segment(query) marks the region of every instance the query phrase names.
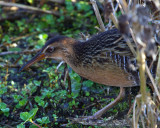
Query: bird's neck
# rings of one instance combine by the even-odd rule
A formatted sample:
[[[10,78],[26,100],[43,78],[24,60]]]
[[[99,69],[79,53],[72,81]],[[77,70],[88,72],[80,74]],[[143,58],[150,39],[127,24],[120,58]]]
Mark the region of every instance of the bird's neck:
[[[67,49],[65,46],[65,49],[63,51],[65,58],[66,63],[68,63],[71,67],[74,66],[78,66],[82,64],[82,60],[86,53],[84,53],[84,47],[86,46],[85,42],[81,42],[77,40],[74,40],[74,43],[71,44],[67,46]]]

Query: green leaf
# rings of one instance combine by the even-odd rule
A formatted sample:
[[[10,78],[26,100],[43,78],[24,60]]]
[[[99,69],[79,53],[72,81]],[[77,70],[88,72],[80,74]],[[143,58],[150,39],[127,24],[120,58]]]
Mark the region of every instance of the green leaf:
[[[33,4],[33,0],[26,0],[29,2],[27,3]]]
[[[76,5],[79,11],[86,11],[86,12],[90,10],[91,8],[89,4],[88,6],[88,2],[80,1],[79,3],[78,1]]]
[[[85,81],[84,80],[83,85],[84,85],[88,87],[91,87],[93,84],[93,82],[89,80]]]
[[[1,95],[7,92],[7,88],[3,87],[5,88],[0,89],[0,95]]]
[[[45,124],[50,123],[50,121],[48,117],[43,117],[42,120]]]
[[[36,95],[35,100],[38,104],[39,106],[46,107],[44,106],[49,104],[45,104],[45,103],[42,99],[44,98],[37,96]]]
[[[86,96],[90,96],[90,93],[88,92],[86,92]]]
[[[114,101],[114,98],[112,98],[111,101]]]
[[[17,52],[22,50],[22,49],[17,47],[16,47],[9,48],[9,51],[17,51]]]
[[[4,108],[6,109],[1,109],[4,113],[9,112],[10,109],[8,108]]]
[[[27,112],[23,112],[21,113],[20,114],[20,118],[25,121],[28,121],[30,118],[31,117],[29,113]]]
[[[36,108],[32,109],[29,113],[30,113],[32,118],[35,116],[38,110],[38,108]]]
[[[37,96],[36,95],[35,100],[38,104],[41,100],[41,97]]]
[[[67,0],[65,3],[66,3],[66,8],[68,12],[72,12],[74,9],[74,5],[73,7],[72,2]]]
[[[72,102],[72,105],[75,105],[76,103],[74,99]]]
[[[48,24],[55,24],[55,19],[54,21],[53,15],[49,15],[51,14],[45,16],[45,20],[47,23]],[[48,35],[47,36],[48,38]]]
[[[11,43],[10,36],[9,35],[5,35],[2,40],[2,42],[4,42]]]
[[[67,96],[68,98],[72,98],[72,97],[69,93]]]
[[[38,118],[37,121],[38,122],[42,124],[46,124],[50,123],[50,121],[48,117],[41,117],[43,118]]]
[[[0,103],[0,109],[5,109],[7,106],[5,103],[1,102]]]
[[[38,108],[36,108],[32,109],[28,114],[28,112],[24,112],[20,113],[20,118],[25,121],[23,124],[28,121],[32,121],[32,120],[36,114],[38,110]]]
[[[22,106],[27,105],[25,104],[29,101],[26,99],[21,99],[23,100],[19,101],[19,105]]]
[[[16,126],[18,127],[16,128],[24,128],[26,127],[22,124],[20,124]]]
[[[91,97],[91,101],[94,101],[94,97]]]
[[[45,102],[41,100],[38,104],[40,106],[44,107],[45,103]]]
[[[43,123],[41,118],[37,118],[39,119],[36,119],[38,123],[44,124]]]
[[[41,82],[42,81],[33,80],[35,81],[33,81],[36,86],[40,86]]]
[[[39,127],[33,124],[28,127],[30,128],[37,128]],[[47,127],[42,127],[45,128]]]
[[[22,97],[22,96],[15,94],[14,96],[13,94],[14,102],[18,102]]]
[[[44,40],[45,38],[45,41],[48,37],[48,35],[46,34],[40,34],[39,37],[39,39]]]
[[[56,114],[51,115],[55,118],[53,119],[57,119],[58,118]]]
[[[7,108],[4,108],[6,109],[1,109],[4,114],[4,115],[8,117],[9,115],[9,110],[11,109]]]

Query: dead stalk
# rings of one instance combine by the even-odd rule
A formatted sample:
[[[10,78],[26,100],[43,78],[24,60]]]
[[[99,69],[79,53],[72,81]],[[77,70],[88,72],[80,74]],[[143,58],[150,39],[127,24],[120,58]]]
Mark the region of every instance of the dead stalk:
[[[137,59],[139,63],[140,67],[139,65],[140,80],[140,91],[142,95],[142,102],[145,103],[146,103],[146,85],[145,70],[145,61],[146,57],[143,49],[142,49],[138,52],[137,56],[138,58]]]
[[[156,77],[155,82],[156,80],[156,84],[158,88],[159,90],[160,88],[160,46],[158,50],[159,52],[159,54],[157,66]]]
[[[136,124],[135,121],[136,117],[134,116],[136,116],[135,112],[136,106],[136,98],[135,98],[133,106],[133,128],[136,128]]]
[[[140,99],[141,99],[141,95],[140,94],[136,96],[133,106],[133,128],[138,128],[138,123],[139,117],[141,113],[141,108],[140,110],[141,106]],[[137,108],[138,108],[138,109],[137,110]]]
[[[154,90],[156,94],[159,101],[160,101],[160,94],[156,84],[152,75],[147,65],[148,64],[144,64],[146,65],[146,70],[147,74],[149,77],[151,81],[154,88]]]
[[[128,5],[126,1],[127,0],[119,0],[120,3],[125,13],[129,12],[128,11]]]
[[[124,14],[125,13],[119,1],[120,0],[116,0],[118,4],[122,14]]]
[[[8,2],[0,1],[0,5],[5,6],[12,6],[10,7],[14,6],[15,7],[24,9],[33,11],[38,12],[50,14],[52,14],[56,16],[60,16],[61,15],[57,12],[53,11],[43,10],[39,8],[29,6],[21,4],[14,3]]]
[[[90,0],[90,1],[92,4],[96,17],[100,26],[102,32],[103,31],[104,32],[105,31],[105,27],[100,14],[99,11],[99,9],[98,8],[95,0]]]
[[[113,11],[110,15],[109,17],[113,22],[116,28],[118,28],[118,22],[117,18],[115,14],[115,11],[112,0],[111,3]]]

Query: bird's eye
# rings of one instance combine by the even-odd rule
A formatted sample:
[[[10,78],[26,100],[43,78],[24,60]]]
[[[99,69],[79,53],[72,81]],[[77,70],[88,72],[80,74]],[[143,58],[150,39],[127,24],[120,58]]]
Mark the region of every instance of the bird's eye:
[[[54,51],[54,47],[49,47],[47,50],[48,53],[52,53]]]

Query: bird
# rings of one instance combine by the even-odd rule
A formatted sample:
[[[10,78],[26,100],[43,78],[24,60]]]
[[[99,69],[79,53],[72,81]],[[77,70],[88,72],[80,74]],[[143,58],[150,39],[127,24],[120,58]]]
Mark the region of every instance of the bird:
[[[76,73],[85,78],[97,83],[109,86],[120,87],[120,92],[116,99],[97,112],[91,116],[88,116],[89,119],[95,119],[99,118],[109,109],[115,105],[124,97],[125,91],[124,87],[130,87],[139,86],[139,74],[137,70],[132,70],[130,65],[136,66],[136,60],[119,30],[115,28],[93,35],[90,39],[83,41],[77,40],[73,38],[61,35],[57,35],[49,39],[38,53],[29,61],[21,67],[19,71],[21,71],[27,68],[33,64],[37,62],[46,58],[51,58],[58,61],[63,61],[67,63]],[[134,42],[133,45],[135,47]]]

